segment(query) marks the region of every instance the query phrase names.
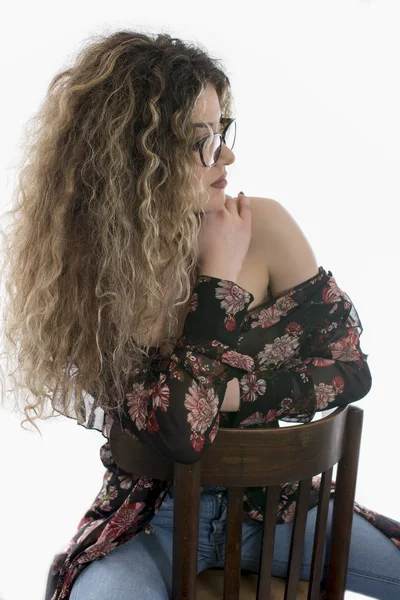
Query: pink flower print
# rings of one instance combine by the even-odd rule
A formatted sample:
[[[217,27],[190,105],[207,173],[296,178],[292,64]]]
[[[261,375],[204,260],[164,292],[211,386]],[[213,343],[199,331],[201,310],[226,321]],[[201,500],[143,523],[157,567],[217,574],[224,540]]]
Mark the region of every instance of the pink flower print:
[[[78,530],[85,526],[86,524],[91,522],[94,520],[93,517],[83,517],[79,523],[78,526]]]
[[[106,471],[103,477],[103,484],[105,487],[110,480],[113,474],[111,471]]]
[[[258,395],[263,395],[266,390],[266,382],[263,378],[257,379],[257,372],[253,372],[246,375],[244,375],[239,382],[240,386],[240,397],[243,402],[253,402],[257,399]]]
[[[141,491],[145,488],[151,487],[152,485],[152,480],[147,477],[148,476],[142,475],[141,475],[137,481],[136,483],[133,491]]]
[[[219,401],[218,396],[213,388],[209,388],[207,389],[198,385],[196,381],[189,387],[189,392],[185,394],[184,406],[189,412],[187,416],[187,420],[193,431],[203,434],[208,428],[217,414]]]
[[[190,441],[191,445],[194,449],[196,452],[200,452],[204,446],[205,442],[205,436],[199,434],[195,432],[193,432],[190,436]]]
[[[293,299],[290,292],[286,293],[288,294],[283,295],[276,300],[275,305],[276,310],[279,312],[280,316],[287,316],[288,312],[299,305]]]
[[[63,581],[61,590],[59,592],[59,596],[60,600],[62,600],[68,597],[72,583],[80,572],[76,565],[68,570],[64,580]],[[54,599],[57,592],[55,592],[51,599],[52,600]]]
[[[285,413],[289,411],[293,404],[293,400],[290,398],[283,398],[280,403],[280,408],[278,412],[279,415],[283,413]]]
[[[112,459],[112,455],[110,447],[108,442],[106,442],[100,449],[100,457],[103,463],[103,464],[110,461]]]
[[[354,510],[357,512],[362,514],[367,520],[372,522],[373,523],[377,522],[376,521],[376,515],[380,515],[377,513],[363,506],[358,503],[354,502]]]
[[[132,478],[128,476],[118,476],[118,478],[120,482],[120,487],[123,489],[129,489],[132,485]]]
[[[327,407],[329,403],[335,400],[336,394],[335,390],[332,385],[326,384],[322,382],[314,386],[316,396],[316,400],[317,410],[323,409]]]
[[[102,523],[106,520],[103,518],[104,519],[99,519],[94,521],[89,525],[86,528],[81,535],[77,538],[76,543],[82,542],[90,533],[92,531]]]
[[[299,341],[297,336],[290,336],[286,334],[275,339],[272,344],[266,344],[263,351],[259,352],[257,356],[260,364],[264,366],[269,364],[276,365],[283,362],[294,355],[299,345]]]
[[[191,371],[202,381],[199,381],[203,384],[210,382],[206,374],[204,377],[204,371],[209,370],[208,366],[204,365],[202,361],[191,351],[188,351],[185,356],[185,365],[187,361],[190,365]]]
[[[262,425],[264,422],[264,416],[262,412],[257,411],[252,414],[240,422],[239,425],[241,427],[248,427],[254,425]]]
[[[171,354],[169,362],[169,370],[170,372],[174,371],[179,361],[179,360],[178,356],[174,353],[172,354]]]
[[[262,414],[264,413],[258,411],[254,413],[239,423],[239,427],[246,427],[254,425],[264,425],[272,421],[276,421],[278,417],[278,412],[274,409],[270,409],[272,410],[268,410],[267,414]]]
[[[263,521],[263,518],[262,513],[254,509],[247,514],[253,519],[259,521]]]
[[[342,290],[339,287],[334,277],[332,275],[327,282],[327,287],[325,286],[322,291],[322,299],[324,303],[332,304],[340,300],[343,298],[347,299],[347,296],[344,295]]]
[[[113,510],[109,500],[107,499],[105,500],[104,500],[98,505],[99,509],[104,511],[109,512]]]
[[[115,486],[109,486],[107,491],[106,496],[111,500],[112,500],[118,497],[118,492]]]
[[[260,309],[260,311],[255,314],[254,317],[251,322],[251,328],[259,327],[264,328],[268,328],[279,322],[281,315],[280,311],[275,308],[275,306],[271,306],[271,307]],[[249,316],[253,318],[253,316],[250,312]]]
[[[332,379],[331,384],[334,390],[336,395],[343,393],[344,389],[344,379],[339,375]]]
[[[220,415],[218,414],[217,418],[212,429],[209,434],[209,439],[211,443],[213,442],[217,433],[219,426]]]
[[[136,383],[132,385],[132,391],[126,395],[127,401],[128,411],[138,430],[144,429],[146,423],[148,408],[148,392],[144,388],[144,383]]]
[[[236,321],[233,315],[227,315],[224,320],[224,325],[226,330],[229,331],[234,331],[236,327]]]
[[[234,367],[240,368],[250,372],[254,370],[254,360],[252,356],[245,355],[233,350],[228,351],[223,353],[222,358],[222,362],[229,364],[229,366]]]
[[[193,292],[188,305],[188,313],[190,312],[194,312],[198,306],[198,294],[197,292]]]
[[[161,374],[158,381],[152,390],[153,408],[159,408],[163,411],[166,412],[169,405],[170,388],[165,384],[166,378],[166,374]]]
[[[285,523],[289,523],[293,521],[294,519],[296,507],[296,501],[293,501],[287,509],[283,512],[282,517],[282,518]]]
[[[322,358],[314,357],[309,357],[303,361],[307,364],[311,362],[311,364],[317,367],[326,367],[331,366],[335,364],[335,360]]]
[[[159,430],[159,426],[155,413],[155,409],[152,409],[148,417],[146,425],[146,429],[150,434],[154,434],[158,432]]]
[[[99,558],[105,556],[115,548],[118,544],[107,539],[103,541],[98,541],[92,546],[83,552],[81,556],[77,559],[77,563],[83,563],[90,562]]]
[[[329,349],[331,352],[333,359],[347,362],[359,360],[360,358],[360,353],[356,347],[359,339],[359,334],[354,330],[349,330],[347,337],[335,342],[328,344]]]
[[[292,321],[286,325],[285,329],[285,333],[291,336],[295,336],[300,337],[303,332],[303,327],[298,323],[294,321]]]
[[[272,410],[268,410],[268,411],[264,418],[264,423],[268,423],[277,420],[278,416],[278,411],[275,409],[270,409]]]
[[[98,505],[100,509],[105,511],[109,511],[113,510],[110,504],[110,501],[116,499],[118,496],[118,492],[115,487],[116,486],[110,486],[106,491],[106,492],[98,497]]]
[[[115,514],[108,522],[101,534],[98,540],[100,543],[107,539],[114,540],[132,526],[137,523],[146,502],[135,502],[133,503],[125,503],[117,510]]]
[[[222,300],[221,306],[228,314],[233,315],[244,309],[246,304],[250,301],[250,293],[242,289],[235,283],[225,280],[221,280],[218,284],[215,294],[217,299]]]

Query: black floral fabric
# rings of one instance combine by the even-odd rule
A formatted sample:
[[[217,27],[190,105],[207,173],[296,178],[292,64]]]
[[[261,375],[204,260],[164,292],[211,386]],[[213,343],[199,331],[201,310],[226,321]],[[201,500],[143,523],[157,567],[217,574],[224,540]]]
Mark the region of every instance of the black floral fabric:
[[[67,599],[77,575],[92,561],[102,557],[143,530],[150,535],[153,531],[151,522],[172,483],[126,472],[115,465],[108,440],[112,422],[117,421],[126,433],[141,441],[162,455],[185,464],[194,464],[214,441],[219,427],[279,427],[279,422],[309,423],[316,412],[347,405],[365,397],[371,389],[372,379],[366,358],[359,344],[363,328],[355,307],[346,293],[339,288],[333,275],[321,266],[315,276],[250,310],[254,296],[234,282],[200,275],[193,291],[182,335],[169,357],[162,356],[156,348],[151,348],[151,362],[139,372],[134,372],[126,391],[123,411],[110,410],[105,413],[91,397],[86,400],[86,420],[79,425],[100,430],[107,441],[100,449],[100,457],[105,469],[102,487],[80,522],[71,541],[55,556],[49,571],[45,600]],[[400,549],[400,523],[354,502],[354,509],[378,528]],[[288,523],[294,519],[298,487],[298,482],[287,482],[281,489],[276,523]],[[261,521],[266,488],[245,489],[243,508],[250,518]],[[235,377],[239,378],[240,406],[237,412],[220,411],[228,382]],[[309,510],[317,505],[321,476],[313,476]],[[335,481],[331,482],[331,498],[335,492]]]

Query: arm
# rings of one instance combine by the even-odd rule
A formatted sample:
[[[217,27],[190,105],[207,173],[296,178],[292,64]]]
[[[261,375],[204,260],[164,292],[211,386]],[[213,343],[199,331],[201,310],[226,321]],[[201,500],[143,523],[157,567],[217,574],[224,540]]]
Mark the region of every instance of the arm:
[[[366,396],[371,389],[372,381],[366,355],[362,352],[359,339],[363,329],[356,310],[347,295],[334,285],[334,278],[326,279],[323,287],[317,291],[312,300],[297,308],[286,321],[281,321],[267,330],[271,344],[266,344],[254,372],[245,374],[240,380],[240,408],[232,427],[265,423],[277,419],[289,422],[305,423],[312,420],[316,412],[347,405]],[[283,350],[288,356],[282,361],[274,364],[274,358]]]
[[[181,463],[192,464],[201,458],[202,454],[213,441],[218,430],[219,416],[229,380],[254,368],[254,363],[251,357],[237,353],[239,333],[250,303],[254,300],[253,295],[231,281],[201,275],[195,287],[181,337],[178,341],[169,359],[152,368],[149,374],[146,369],[136,376],[125,395],[122,409],[115,408],[108,411],[127,433],[133,435],[159,453]]]
[[[257,226],[258,251],[266,258],[270,278],[271,302],[260,315],[259,323],[254,322],[251,327],[260,325],[264,330],[260,350],[255,357],[255,371],[240,378],[240,410],[232,426],[236,427],[247,419],[256,424],[278,419],[289,422],[309,422],[317,412],[357,401],[369,393],[372,381],[366,355],[361,350],[359,340],[362,330],[362,324],[350,299],[338,286],[331,272],[326,273],[318,264],[312,248],[300,227],[288,211],[276,200],[261,198],[253,198],[252,208]]]

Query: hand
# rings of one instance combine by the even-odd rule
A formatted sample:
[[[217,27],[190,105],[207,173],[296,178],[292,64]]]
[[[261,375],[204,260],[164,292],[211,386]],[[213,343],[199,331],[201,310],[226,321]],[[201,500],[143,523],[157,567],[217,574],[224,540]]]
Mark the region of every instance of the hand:
[[[252,215],[250,201],[246,196],[240,195],[238,201],[230,196],[226,196],[225,206],[221,209],[204,214],[199,235],[199,253],[198,257],[199,273],[233,281],[237,279],[241,271],[244,260],[247,255],[250,244],[252,232]]]

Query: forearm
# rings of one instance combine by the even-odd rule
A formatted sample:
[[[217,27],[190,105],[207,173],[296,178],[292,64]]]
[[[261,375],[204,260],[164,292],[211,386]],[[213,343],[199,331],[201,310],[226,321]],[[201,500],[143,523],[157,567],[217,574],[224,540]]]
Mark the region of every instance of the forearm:
[[[229,412],[235,412],[239,410],[240,402],[240,393],[239,382],[238,378],[234,378],[228,382],[223,402],[221,406],[220,411]]]

